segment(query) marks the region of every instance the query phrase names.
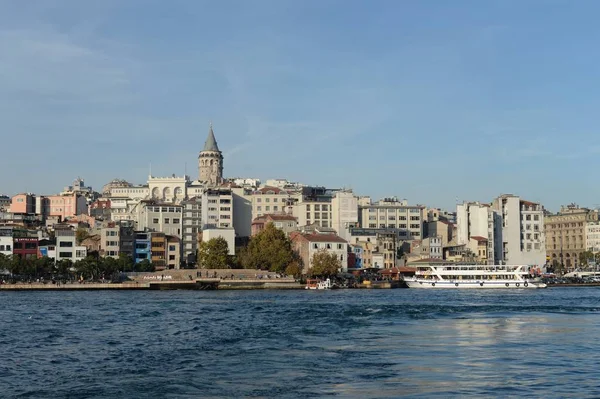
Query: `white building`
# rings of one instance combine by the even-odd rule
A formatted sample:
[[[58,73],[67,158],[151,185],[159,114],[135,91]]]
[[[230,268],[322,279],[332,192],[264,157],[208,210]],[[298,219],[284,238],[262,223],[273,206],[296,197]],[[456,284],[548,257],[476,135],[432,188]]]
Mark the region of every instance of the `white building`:
[[[202,217],[203,229],[212,229],[217,228],[221,229],[226,228],[233,228],[233,196],[231,190],[223,188],[221,189],[216,188],[212,189],[206,189],[202,195]]]
[[[76,243],[76,238],[75,231],[69,228],[67,229],[58,229],[55,231],[56,237],[56,260],[58,261],[66,259],[70,260],[74,263],[87,257],[87,248],[84,246],[78,246]]]
[[[181,205],[170,203],[164,203],[153,200],[142,200],[137,208],[138,212],[136,230],[145,230],[159,232],[181,238],[183,225],[183,209]]]
[[[251,237],[252,213],[252,195],[247,189],[238,187],[231,188],[232,202],[232,208],[233,216],[232,214],[233,225],[237,237]]]
[[[458,204],[456,217],[457,221],[457,244],[461,245],[465,245],[474,253],[478,252],[477,246],[479,241],[470,239],[473,237],[483,238],[487,240],[487,250],[486,252],[488,264],[496,264],[503,259],[495,256],[497,254],[496,245],[502,243],[495,240],[495,232],[497,228],[501,228],[500,221],[498,212],[489,205],[476,202],[465,202],[462,204]]]
[[[493,201],[492,208],[497,212],[499,217],[496,223],[494,242],[495,241],[496,258],[501,260],[506,264],[537,266],[542,266],[546,263],[544,223],[544,211],[542,206],[538,203],[522,200],[517,196],[505,194],[500,196]]]
[[[231,256],[235,255],[235,230],[232,228],[209,228],[202,231],[202,242],[207,242],[211,239],[221,237],[227,241],[229,253]]]
[[[331,202],[332,212],[332,227],[337,233],[341,237],[350,242],[350,229],[358,226],[359,219],[358,210],[358,198],[350,191],[341,191],[336,193]]]
[[[0,254],[7,256],[11,256],[13,252],[13,231],[11,227],[0,227]]]
[[[586,250],[596,253],[600,252],[600,222],[596,221],[592,222],[586,222]]]

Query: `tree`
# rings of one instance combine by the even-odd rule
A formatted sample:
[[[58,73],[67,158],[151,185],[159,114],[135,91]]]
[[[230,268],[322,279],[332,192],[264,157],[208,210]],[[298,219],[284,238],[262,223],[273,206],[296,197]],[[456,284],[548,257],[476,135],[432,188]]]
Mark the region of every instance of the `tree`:
[[[145,259],[140,262],[134,265],[134,271],[139,272],[154,272],[155,270],[155,266],[147,259]]]
[[[71,270],[73,266],[72,260],[68,259],[60,259],[56,264],[56,268],[59,276],[64,277],[62,278],[69,277],[71,274]]]
[[[288,265],[294,260],[294,253],[290,240],[283,231],[277,228],[271,223],[267,223],[264,229],[255,236],[251,238],[247,248],[240,253],[240,261],[245,269],[266,269],[273,272],[283,272]]]
[[[89,233],[86,229],[82,228],[78,228],[76,232],[76,239],[77,245],[80,245],[82,241],[89,237],[90,236]]]
[[[229,250],[227,241],[222,237],[217,237],[209,240],[209,241],[200,243],[198,251],[198,262],[201,267],[207,269],[223,269],[228,267],[229,263]]]
[[[3,254],[0,253],[0,271],[8,270],[11,262],[11,256]]]
[[[132,257],[126,254],[122,253],[119,256],[118,261],[117,259],[118,270],[124,272],[130,272],[134,270],[134,262]]]
[[[295,276],[293,277],[298,278],[301,276],[303,272],[303,268],[300,260],[299,259],[295,259],[286,267],[285,272],[285,274],[288,275]]]
[[[331,253],[323,250],[317,252],[313,255],[312,262],[312,267],[309,271],[311,275],[316,276],[331,276],[337,274],[341,266],[341,262],[335,253]]]

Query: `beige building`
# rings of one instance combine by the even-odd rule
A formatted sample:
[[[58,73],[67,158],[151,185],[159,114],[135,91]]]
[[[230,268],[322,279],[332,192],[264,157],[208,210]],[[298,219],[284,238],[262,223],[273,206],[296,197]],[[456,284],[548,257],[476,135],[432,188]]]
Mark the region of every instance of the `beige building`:
[[[332,205],[330,201],[315,201],[305,200],[293,205],[293,214],[298,220],[298,226],[304,226],[314,224],[327,228],[331,228],[333,223],[332,219]]]
[[[298,254],[302,260],[303,264],[303,274],[308,274],[312,266],[313,256],[320,251],[325,251],[331,254],[335,254],[340,261],[340,272],[347,272],[348,266],[348,244],[344,239],[334,234],[314,232],[315,233],[305,233],[295,232],[291,234],[291,239],[293,248]]]
[[[453,224],[445,220],[439,220],[435,221],[430,221],[426,223],[427,237],[440,237],[442,244],[442,246],[446,246],[452,240],[453,236]]]
[[[585,208],[581,208],[575,204],[571,204],[567,206],[562,206],[560,212],[553,214],[549,214],[544,217],[544,225],[546,233],[546,256],[552,266],[562,265],[568,270],[574,270],[579,264],[579,257],[581,253],[587,250],[587,223],[598,222],[598,211]]]
[[[252,236],[256,235],[262,231],[268,223],[273,223],[274,227],[275,227],[281,230],[287,235],[294,231],[296,231],[298,227],[297,219],[291,215],[272,214],[268,214],[259,217],[253,220],[252,225]]]
[[[361,199],[358,209],[360,226],[364,228],[393,230],[397,232],[399,240],[418,240],[423,238],[423,223],[426,219],[427,211],[425,207],[420,205],[411,206],[407,204],[406,200],[401,201],[394,197],[381,200],[375,203]]]
[[[267,214],[289,214],[293,213],[293,209],[292,205],[301,198],[301,194],[293,191],[290,191],[275,187],[266,186],[252,192],[251,196],[252,210],[252,220]]]

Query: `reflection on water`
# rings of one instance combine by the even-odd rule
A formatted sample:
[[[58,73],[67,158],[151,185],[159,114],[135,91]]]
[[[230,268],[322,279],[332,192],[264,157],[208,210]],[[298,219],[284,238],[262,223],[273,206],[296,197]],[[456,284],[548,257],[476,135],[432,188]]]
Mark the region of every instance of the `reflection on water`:
[[[597,338],[600,334],[600,290],[564,288],[531,291],[483,292],[407,290],[306,292],[146,292],[0,293],[0,320],[0,382],[4,397],[21,395],[39,398],[70,397],[318,397],[328,395],[359,398],[374,397],[500,397],[523,396],[548,397],[599,397],[600,389],[595,377],[600,351]]]

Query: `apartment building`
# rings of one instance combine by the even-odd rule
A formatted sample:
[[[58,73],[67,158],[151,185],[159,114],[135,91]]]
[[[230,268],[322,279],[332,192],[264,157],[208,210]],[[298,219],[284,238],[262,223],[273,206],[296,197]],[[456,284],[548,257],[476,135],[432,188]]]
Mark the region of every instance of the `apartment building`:
[[[289,214],[293,213],[293,204],[297,202],[301,199],[301,195],[298,192],[285,190],[277,187],[266,186],[256,190],[251,193],[252,219],[253,220],[266,214]]]
[[[359,221],[358,206],[358,197],[355,196],[352,191],[349,190],[336,192],[331,201],[332,213],[332,227],[340,237],[349,240],[350,238],[350,229],[358,226]]]
[[[231,189],[215,188],[211,189],[206,189],[202,195],[201,217],[202,223],[202,229],[227,228],[233,228],[233,197]]]
[[[359,222],[361,227],[372,229],[381,229],[392,230],[396,232],[400,240],[406,240],[421,239],[423,236],[423,223],[426,218],[426,208],[420,205],[410,206],[406,200],[399,200],[395,197],[383,199],[375,203],[371,203],[369,199],[362,199],[359,204],[358,208],[359,216]]]
[[[542,204],[524,200],[517,196],[509,194],[499,196],[493,201],[491,206],[499,216],[494,233],[494,240],[495,258],[499,259],[508,264],[535,266],[543,266],[546,262],[545,248],[546,244],[544,229],[544,210]]]
[[[190,265],[195,264],[197,254],[199,233],[202,231],[202,200],[201,196],[197,196],[184,201],[181,203],[183,210],[183,233],[181,245],[182,245],[182,252],[184,261]]]

